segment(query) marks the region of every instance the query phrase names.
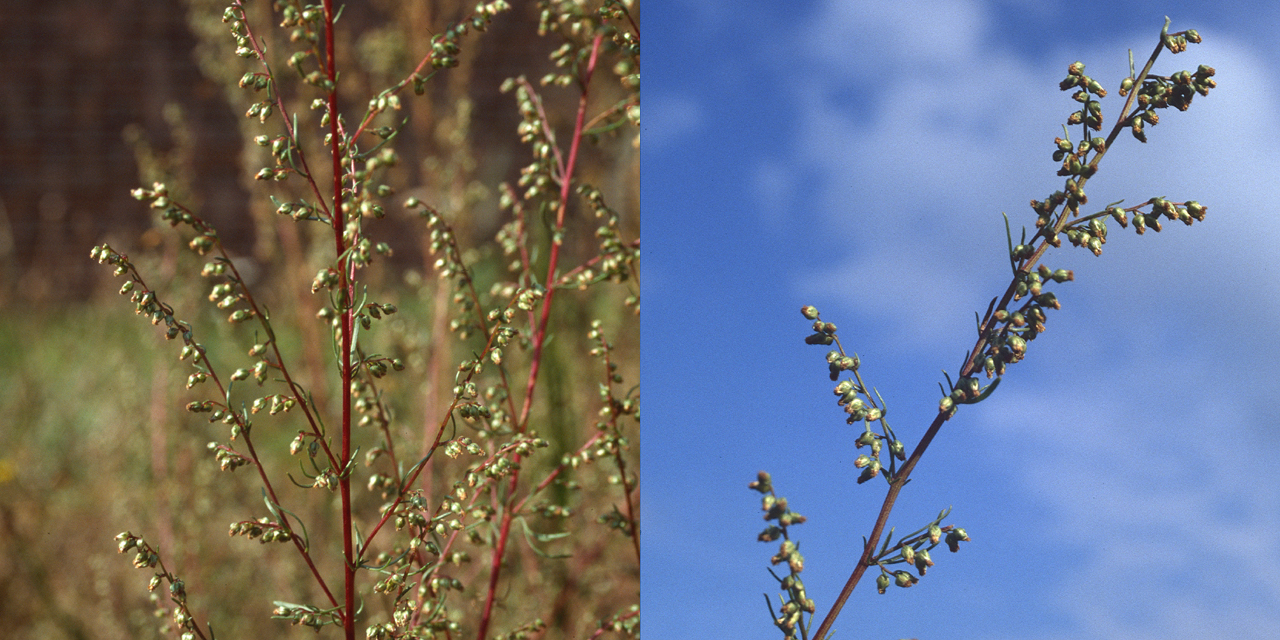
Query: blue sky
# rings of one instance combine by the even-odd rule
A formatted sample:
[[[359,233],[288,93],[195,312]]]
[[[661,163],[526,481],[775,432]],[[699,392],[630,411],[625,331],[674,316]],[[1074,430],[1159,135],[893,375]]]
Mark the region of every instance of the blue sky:
[[[645,632],[652,638],[777,638],[761,594],[778,597],[766,567],[777,546],[754,541],[762,526],[759,497],[746,486],[762,468],[808,522],[792,529],[808,562],[802,578],[823,614],[849,574],[884,495],[884,482],[856,486],[856,435],[834,402],[822,347],[807,346],[800,306],[814,303],[861,357],[863,377],[888,401],[890,424],[912,448],[936,412],[942,368],[954,373],[974,339],[974,318],[1008,282],[1002,210],[1017,227],[1035,222],[1027,203],[1063,187],[1050,153],[1074,102],[1056,86],[1076,59],[1110,91],[1102,105],[1109,124],[1122,105],[1114,90],[1128,71],[1127,50],[1144,63],[1167,14],[1175,30],[1197,28],[1206,41],[1177,56],[1161,54],[1155,73],[1214,65],[1219,88],[1184,113],[1166,110],[1144,146],[1123,135],[1088,186],[1091,209],[1124,198],[1127,207],[1157,195],[1207,204],[1208,220],[1141,236],[1114,226],[1101,258],[1069,245],[1046,256],[1048,267],[1074,269],[1077,281],[1052,287],[1064,305],[988,402],[961,410],[943,429],[904,490],[890,524],[913,531],[947,506],[973,539],[958,554],[936,553],[937,564],[916,587],[877,595],[869,579],[858,587],[837,624],[837,638],[1130,639],[1271,638],[1280,626],[1280,427],[1276,336],[1280,328],[1278,100],[1275,77],[1280,6],[1273,3],[980,1],[920,2],[644,0],[645,112],[643,139],[643,593]]]

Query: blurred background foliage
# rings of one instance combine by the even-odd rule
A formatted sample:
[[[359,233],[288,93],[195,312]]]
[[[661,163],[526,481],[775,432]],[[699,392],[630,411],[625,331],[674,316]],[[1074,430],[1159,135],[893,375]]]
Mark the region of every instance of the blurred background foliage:
[[[197,275],[202,261],[185,250],[186,239],[129,196],[130,189],[159,179],[218,230],[279,326],[283,346],[321,406],[332,405],[331,351],[309,284],[333,247],[322,225],[299,225],[276,213],[251,176],[271,161],[251,137],[277,130],[241,116],[253,95],[235,85],[247,67],[237,64],[219,2],[20,0],[7,4],[0,43],[4,105],[0,116],[0,416],[0,628],[6,638],[159,638],[145,586],[151,572],[134,569],[115,549],[114,534],[130,529],[156,543],[187,586],[194,609],[223,637],[312,637],[314,633],[270,620],[271,599],[302,601],[314,596],[314,585],[291,551],[224,535],[230,523],[264,514],[256,477],[220,472],[204,444],[226,438],[225,428],[182,410],[184,403],[203,397],[182,387],[190,366],[115,292],[121,283],[88,257],[91,246],[106,241],[137,263],[152,285],[190,321],[226,367],[241,366],[253,336],[234,332],[205,299],[209,284]],[[423,97],[403,96],[408,124],[393,144],[401,160],[385,181],[399,191],[386,201],[388,217],[366,227],[396,253],[362,273],[377,298],[402,309],[372,335],[379,349],[406,359],[409,371],[382,380],[397,416],[397,435],[416,443],[448,403],[455,364],[469,352],[448,332],[450,291],[433,276],[423,222],[399,207],[411,195],[430,203],[450,220],[483,285],[500,276],[506,263],[497,244],[499,182],[515,183],[531,154],[518,140],[515,99],[498,88],[507,77],[539,78],[555,69],[548,57],[561,40],[538,34],[535,2],[517,2],[484,33],[464,38],[459,67],[435,76]],[[529,521],[535,531],[575,531],[546,550],[573,555],[549,564],[521,542],[508,550],[495,632],[540,616],[552,627],[544,637],[587,637],[599,621],[638,601],[638,566],[629,540],[595,522],[623,501],[609,477],[617,468],[606,462],[580,467],[572,479],[587,490],[557,489],[551,498],[574,508],[573,522]],[[638,320],[622,300],[639,292],[635,281],[560,294],[532,425],[554,445],[527,461],[522,482],[527,487],[594,432],[604,369],[587,354],[589,321],[602,319],[627,388],[638,383]],[[470,12],[473,3],[451,0],[357,0],[347,3],[336,33],[345,117],[357,123],[370,96],[403,78],[429,50],[429,38]],[[599,187],[622,219],[624,238],[639,238],[639,133],[625,129],[585,147],[578,177]],[[301,510],[316,547],[336,539],[341,529],[327,519],[332,495],[298,489],[283,498]],[[574,206],[562,264],[572,267],[596,254],[595,221],[588,207]],[[295,415],[287,415],[258,429],[259,447],[286,466]],[[570,134],[577,92],[546,88],[547,111],[562,140]],[[626,92],[611,74],[593,83],[592,114],[623,98]],[[289,50],[263,2],[251,2],[269,52]],[[482,598],[488,559],[458,569],[468,598]],[[367,514],[381,499],[360,489]],[[381,616],[383,603],[369,601],[366,614]],[[638,447],[632,447],[629,471],[638,473]],[[313,115],[295,101],[302,120]]]

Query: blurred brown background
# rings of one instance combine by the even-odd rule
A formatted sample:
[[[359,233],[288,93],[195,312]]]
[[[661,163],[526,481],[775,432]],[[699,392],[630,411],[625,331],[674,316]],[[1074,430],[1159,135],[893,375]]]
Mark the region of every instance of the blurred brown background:
[[[242,114],[255,96],[251,91],[226,86],[249,67],[223,55],[233,42],[218,18],[225,3],[196,0],[9,0],[0,16],[0,163],[0,302],[81,299],[104,280],[102,269],[87,257],[90,248],[106,239],[124,253],[135,249],[156,216],[128,195],[131,188],[149,184],[139,174],[138,143],[166,160],[188,194],[187,198],[237,252],[271,265],[275,259],[274,221],[261,219],[244,188],[261,164],[247,166],[243,135],[257,130]],[[457,98],[469,95],[475,115],[465,142],[476,163],[471,178],[495,186],[500,179],[514,182],[527,154],[512,134],[518,122],[513,96],[497,91],[502,79],[523,73],[534,80],[553,68],[547,58],[556,41],[537,37],[534,2],[516,2],[516,10],[503,15],[483,38],[465,38],[461,64],[429,84],[429,99],[406,97],[408,128],[394,144],[402,157],[400,183],[443,189],[424,174],[423,161],[452,153],[439,128],[450,124]],[[338,49],[349,95],[366,96],[401,79],[428,50],[428,39],[474,5],[456,0],[352,0],[341,19]],[[475,211],[476,234],[491,234],[494,224],[482,218],[495,209],[491,197]],[[365,105],[354,100],[343,107],[348,122],[358,121]],[[421,256],[398,248],[397,262],[413,263]],[[380,230],[394,237],[392,222]]]

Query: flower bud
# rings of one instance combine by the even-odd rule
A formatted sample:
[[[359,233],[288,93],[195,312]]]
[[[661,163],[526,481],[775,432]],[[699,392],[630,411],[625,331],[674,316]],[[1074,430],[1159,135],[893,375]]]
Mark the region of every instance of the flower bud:
[[[878,593],[882,594],[886,593],[887,589],[890,585],[892,581],[888,574],[882,573],[876,578],[876,582]]]
[[[857,484],[862,484],[871,479],[878,476],[881,468],[879,461],[872,459],[865,467],[857,480]]]
[[[1206,207],[1196,201],[1188,201],[1186,204],[1186,209],[1189,214],[1198,221],[1203,221],[1206,213]]]
[[[928,535],[932,544],[936,544],[940,541],[942,534],[941,528],[936,524],[931,524],[928,528]]]
[[[1009,348],[1011,352],[1020,357],[1025,354],[1026,348],[1026,341],[1021,336],[1013,335],[1007,339],[1006,344]]]
[[[899,440],[894,440],[889,443],[889,451],[894,457],[901,461],[905,461],[906,458],[905,453],[905,445]]]
[[[928,567],[932,567],[935,563],[931,559],[927,549],[920,549],[912,561],[920,575],[924,576]]]
[[[855,442],[855,448],[859,448],[875,444],[879,440],[874,433],[868,429],[861,434],[859,438]],[[855,465],[859,468],[865,465],[858,465],[855,461]]]
[[[948,396],[941,399],[939,403],[939,412],[953,413],[955,409],[955,402]]]
[[[816,320],[819,316],[819,312],[814,306],[808,305],[803,307],[802,308],[802,313],[805,318],[811,320]],[[407,203],[406,202],[406,206],[412,206]]]
[[[1143,120],[1140,118],[1133,118],[1131,126],[1131,130],[1133,137],[1141,142],[1146,143],[1147,141],[1143,128]]]

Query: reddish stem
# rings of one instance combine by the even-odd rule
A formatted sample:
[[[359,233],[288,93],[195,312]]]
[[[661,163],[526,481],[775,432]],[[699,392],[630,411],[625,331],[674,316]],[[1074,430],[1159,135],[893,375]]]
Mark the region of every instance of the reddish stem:
[[[346,640],[355,640],[355,570],[350,477],[347,472],[351,456],[351,384],[353,376],[352,357],[353,300],[354,300],[353,266],[346,253],[343,236],[346,219],[342,206],[342,140],[340,136],[334,32],[334,10],[332,0],[323,0],[325,28],[325,70],[330,84],[327,99],[330,133],[330,151],[332,163],[332,212],[330,217],[333,227],[337,265],[341,280],[339,301],[341,340],[340,350],[342,378],[340,390],[342,395],[341,448],[339,479],[342,517],[344,564],[344,602],[342,619]]]
[[[578,153],[583,133],[589,93],[588,89],[603,38],[603,34],[597,34],[593,39],[591,52],[581,84],[582,88],[568,160],[561,173],[561,190],[546,277],[546,293],[542,305],[542,310],[534,340],[534,347],[522,410],[516,425],[517,432],[522,433],[527,429],[527,422],[534,395],[552,302],[558,279],[556,273],[561,245],[559,237],[563,227]],[[512,456],[517,468],[511,473],[507,494],[507,508],[504,509],[498,537],[492,557],[488,588],[483,612],[477,633],[477,640],[484,640],[490,623],[493,606],[495,602],[502,558],[508,542],[518,484],[520,455]]]
[[[899,493],[906,484],[910,474],[937,433],[955,411],[939,412],[913,452],[894,478],[858,563],[832,607],[813,636],[814,640],[823,640],[852,592],[868,568]],[[1121,115],[1107,138],[1104,150],[1096,155],[1091,164],[1094,170],[1123,127],[1139,89],[1164,46],[1159,43],[1135,81],[1133,90],[1122,108]],[[991,338],[995,335],[998,322],[993,315],[980,327],[978,339],[959,371],[961,377],[976,375],[981,369],[982,355]],[[1018,273],[1029,274],[1049,247],[1048,238],[1056,236],[1070,221],[1065,210],[1055,224],[1046,226],[1037,234],[1040,239],[1039,245],[1032,255],[1017,266]],[[1005,309],[1014,296],[1019,279],[1015,277],[993,309]],[[1088,178],[1081,175],[1078,182],[1082,189]]]

